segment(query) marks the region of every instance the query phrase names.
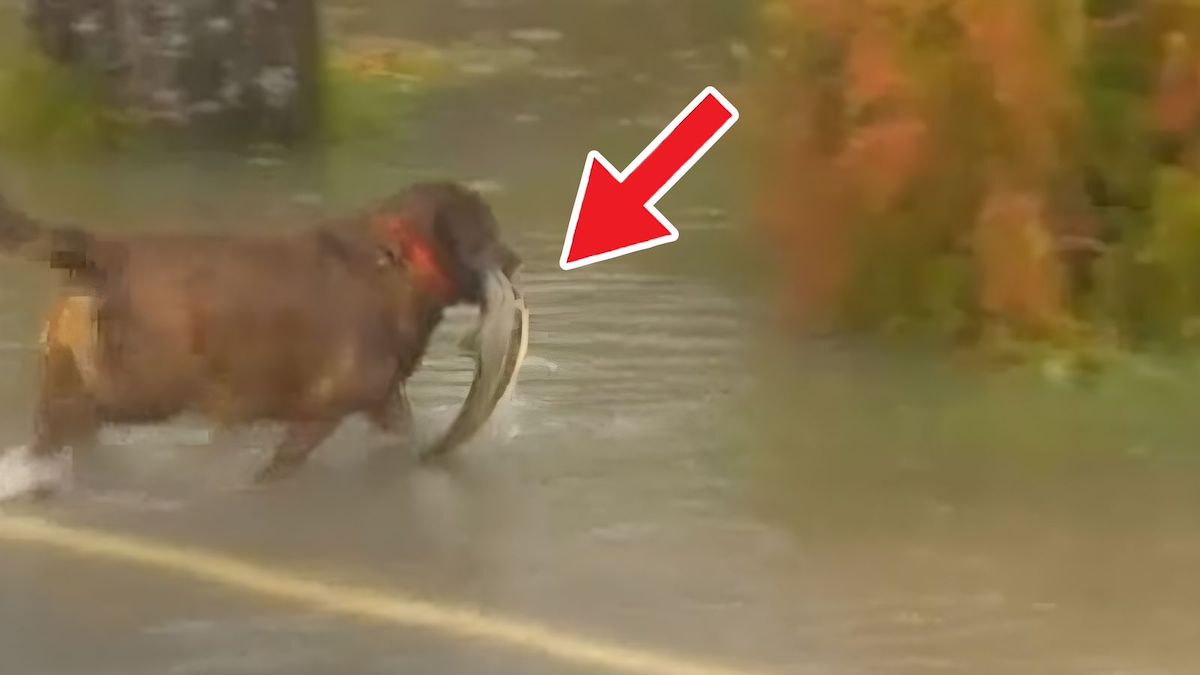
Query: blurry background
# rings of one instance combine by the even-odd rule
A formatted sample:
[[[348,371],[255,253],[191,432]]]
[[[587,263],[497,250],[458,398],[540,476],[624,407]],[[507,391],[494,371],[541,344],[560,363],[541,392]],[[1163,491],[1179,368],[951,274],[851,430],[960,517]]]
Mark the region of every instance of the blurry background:
[[[363,0],[351,1],[0,0],[0,188],[35,214],[110,231],[273,231],[348,212],[422,177],[457,177],[485,192],[524,258],[534,335],[518,395],[492,434],[446,473],[414,468],[371,481],[372,435],[353,423],[319,453],[304,477],[261,495],[227,491],[260,461],[271,434],[213,439],[200,422],[111,432],[105,448],[79,460],[81,491],[35,511],[73,522],[218,550],[320,576],[390,587],[534,618],[568,630],[787,673],[1193,673],[1200,662],[1200,534],[1196,343],[1200,303],[1200,7],[1188,0]],[[14,673],[564,672],[561,665],[440,636],[376,629],[129,569],[4,545],[0,560],[0,654]],[[586,152],[595,148],[623,167],[702,89],[712,83],[740,107],[743,119],[659,205],[682,232],[679,243],[565,274],[556,266]],[[44,270],[15,261],[0,268],[0,445],[26,440],[40,313],[54,279]],[[444,424],[465,392],[472,364],[452,347],[470,313],[453,317],[411,390],[423,429]]]

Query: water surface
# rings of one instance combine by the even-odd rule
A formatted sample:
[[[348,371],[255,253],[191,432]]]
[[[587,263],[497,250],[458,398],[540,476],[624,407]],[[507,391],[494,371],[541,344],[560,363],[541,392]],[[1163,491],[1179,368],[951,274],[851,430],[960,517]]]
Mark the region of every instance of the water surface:
[[[341,212],[420,177],[449,174],[485,189],[528,265],[523,278],[533,316],[530,355],[515,397],[488,436],[443,470],[376,460],[406,451],[351,423],[317,453],[302,477],[266,491],[238,492],[273,440],[269,429],[224,438],[191,419],[163,428],[110,430],[104,447],[79,459],[79,489],[57,502],[18,509],[65,522],[221,552],[317,578],[364,585],[535,619],[563,630],[776,672],[852,675],[882,673],[1192,673],[1200,661],[1199,529],[1193,378],[1186,364],[1148,360],[1090,388],[1067,386],[1034,371],[997,373],[951,365],[940,359],[843,343],[779,342],[762,324],[764,302],[732,279],[744,267],[744,181],[736,129],[661,206],[683,233],[678,245],[567,274],[556,265],[585,152],[596,148],[622,166],[705,85],[718,84],[737,102],[738,46],[745,37],[735,11],[699,11],[688,1],[431,1],[338,4],[337,38],[407,39],[488,54],[504,67],[466,87],[448,88],[412,111],[408,136],[331,153],[324,163],[191,155],[5,164],[5,185],[38,212],[111,230],[272,230]],[[560,673],[570,669],[537,656],[428,632],[363,624],[175,576],[0,543],[0,671],[25,674]],[[53,282],[43,269],[15,261],[0,268],[0,446],[27,438],[39,317]],[[410,389],[424,433],[446,423],[468,386],[471,364],[453,345],[471,317],[455,311]]]

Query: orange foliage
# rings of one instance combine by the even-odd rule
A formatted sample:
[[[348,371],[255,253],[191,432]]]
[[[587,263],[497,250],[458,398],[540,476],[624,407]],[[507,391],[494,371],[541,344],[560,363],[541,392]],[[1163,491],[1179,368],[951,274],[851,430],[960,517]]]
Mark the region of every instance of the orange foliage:
[[[845,113],[851,120],[866,116],[867,121],[858,123],[832,161],[841,172],[847,184],[868,207],[876,210],[884,208],[895,199],[922,167],[928,144],[926,123],[917,111],[913,83],[901,65],[899,42],[903,36],[877,17],[869,17],[866,23],[849,36],[845,73]]]
[[[1056,219],[1043,192],[1062,166],[1060,137],[1074,122],[1075,102],[1070,69],[1053,38],[1039,25],[1038,0],[789,0],[787,14],[824,37],[840,58],[826,60],[826,70],[808,70],[773,84],[773,106],[784,134],[771,136],[767,152],[781,170],[761,210],[785,262],[796,315],[830,319],[859,271],[855,242],[872,236],[871,228],[887,224],[889,214],[907,204],[945,200],[943,189],[981,191],[977,196],[961,195],[956,204],[979,204],[978,211],[944,219],[961,231],[945,233],[923,227],[929,259],[942,256],[959,241],[971,241],[980,312],[1042,336],[1057,329],[1067,314],[1064,276],[1055,252]],[[936,46],[947,51],[956,73],[973,71],[986,100],[967,108],[980,118],[957,120],[959,90],[950,86],[951,70],[919,70],[913,30],[942,8],[961,36]],[[987,138],[993,153],[962,166],[981,175],[1009,176],[1030,187],[1020,191],[975,185],[954,163],[936,165],[937,155],[969,152],[957,147],[973,138]],[[789,41],[786,33],[776,37],[784,65],[811,45]]]
[[[1056,160],[1058,132],[1071,106],[1073,93],[1067,68],[1062,64],[1051,38],[1039,24],[1034,13],[1036,4],[1044,0],[961,0],[954,5],[966,32],[971,55],[989,78],[994,102],[999,105],[1008,124],[1013,144],[1012,160],[1024,164],[1027,171],[1044,172],[1051,169]]]
[[[791,114],[769,119],[756,128],[770,129],[770,138],[763,141],[762,146],[767,149],[762,160],[759,183],[763,186],[756,207],[757,220],[763,224],[772,250],[784,252],[782,290],[789,301],[784,309],[792,322],[809,326],[821,325],[834,309],[835,299],[843,294],[850,274],[846,230],[837,225],[844,219],[846,198],[840,181],[826,167],[826,161],[820,150],[820,138],[814,131],[822,126],[816,122],[811,91],[788,90],[768,92],[774,102],[770,109],[791,110]]]
[[[871,124],[859,128],[833,162],[845,175],[845,179],[854,189],[861,200],[860,205],[873,211],[880,211],[895,201],[914,176],[919,174],[926,158],[928,146],[928,130],[925,122],[913,115]]]
[[[868,2],[837,0],[794,0],[789,15],[799,14],[845,46],[845,64],[836,77],[806,82],[796,88],[767,87],[772,109],[779,114],[766,148],[769,181],[779,178],[759,206],[760,221],[767,223],[776,250],[787,252],[786,279],[790,315],[811,324],[827,325],[855,274],[852,248],[856,233],[851,226],[861,211],[882,211],[892,204],[921,171],[929,152],[927,122],[920,116],[913,80],[902,66],[900,55],[904,35],[870,9]]]
[[[850,34],[847,48],[846,79],[845,88],[848,107],[853,112],[874,104],[882,103],[890,99],[905,99],[909,91],[909,79],[897,59],[895,40],[896,36],[882,20],[870,19]]]
[[[973,247],[979,275],[979,304],[984,313],[1028,335],[1039,337],[1052,337],[1060,332],[1067,314],[1065,289],[1061,264],[1056,254],[1054,242],[1048,231],[1044,204],[1039,194],[994,185],[986,197],[973,233]]]
[[[1181,137],[1193,129],[1200,111],[1200,67],[1194,47],[1186,34],[1179,31],[1172,31],[1163,38],[1163,54],[1156,91],[1151,104],[1155,125],[1159,131],[1173,137]]]

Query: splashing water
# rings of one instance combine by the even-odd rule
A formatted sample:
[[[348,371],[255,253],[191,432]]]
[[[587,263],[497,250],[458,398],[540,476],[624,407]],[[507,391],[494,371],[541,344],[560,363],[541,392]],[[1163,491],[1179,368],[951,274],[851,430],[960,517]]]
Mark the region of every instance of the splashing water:
[[[70,488],[72,461],[70,453],[65,452],[50,456],[35,456],[27,446],[14,446],[0,453],[0,502],[40,492],[49,491],[56,492]]]

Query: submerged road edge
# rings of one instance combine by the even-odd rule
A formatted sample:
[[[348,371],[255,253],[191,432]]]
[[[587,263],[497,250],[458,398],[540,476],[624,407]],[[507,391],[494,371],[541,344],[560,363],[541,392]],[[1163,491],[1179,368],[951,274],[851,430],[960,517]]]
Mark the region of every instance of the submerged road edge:
[[[531,621],[417,599],[377,589],[318,581],[285,571],[219,554],[95,530],[61,525],[36,517],[0,515],[0,541],[39,545],[74,555],[124,562],[314,608],[325,612],[401,626],[416,627],[535,653],[562,662],[620,672],[657,675],[750,675],[761,671],[702,663],[691,658],[604,642],[563,632]]]

